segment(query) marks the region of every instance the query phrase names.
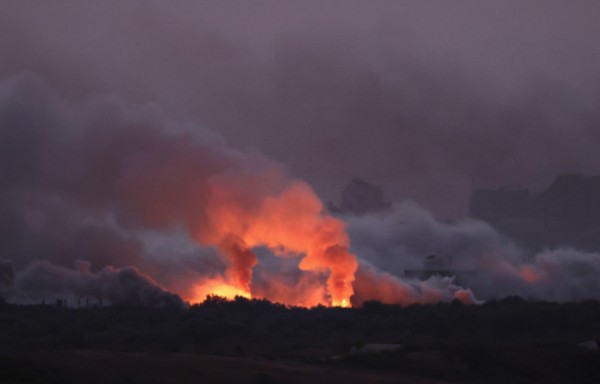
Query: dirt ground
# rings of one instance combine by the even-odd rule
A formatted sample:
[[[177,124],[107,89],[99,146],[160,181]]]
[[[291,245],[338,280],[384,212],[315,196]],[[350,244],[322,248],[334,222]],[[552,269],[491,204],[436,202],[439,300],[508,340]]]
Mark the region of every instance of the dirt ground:
[[[169,354],[90,352],[71,351],[73,352],[43,352],[17,356],[4,356],[0,358],[0,383],[69,383],[92,384],[100,383],[149,384],[168,383],[177,384],[181,383],[268,384],[282,383],[299,384],[340,383],[349,384],[372,383],[440,384],[444,382],[391,373],[370,371],[365,369],[335,365],[327,363],[320,364],[266,359],[217,356],[175,353]]]

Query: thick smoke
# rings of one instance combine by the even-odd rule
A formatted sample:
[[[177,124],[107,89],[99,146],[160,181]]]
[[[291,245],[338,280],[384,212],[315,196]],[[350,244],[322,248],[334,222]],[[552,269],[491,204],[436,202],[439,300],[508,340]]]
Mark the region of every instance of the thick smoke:
[[[261,246],[269,247],[277,255],[283,257],[292,257],[304,255],[298,267],[302,270],[322,271],[329,270],[330,274],[326,284],[334,306],[348,304],[353,292],[352,287],[355,272],[358,266],[355,256],[348,253],[349,239],[345,231],[345,223],[328,215],[321,215],[324,209],[323,205],[311,189],[306,183],[297,181],[291,183],[278,195],[261,193],[261,189],[268,188],[270,178],[257,180],[245,177],[238,178],[233,185],[230,180],[224,182],[219,178],[207,211],[212,220],[212,237],[207,241],[212,244],[217,244],[232,261],[238,286],[246,291],[250,283],[251,268],[257,264],[257,257],[250,249]],[[254,192],[249,194],[246,189],[253,186]]]
[[[184,304],[178,295],[163,290],[148,276],[141,273],[134,267],[127,267],[116,269],[109,266],[103,268],[96,274],[91,274],[89,262],[80,261],[76,263],[77,269],[69,269],[52,265],[47,261],[34,261],[27,269],[19,274],[16,283],[16,288],[26,293],[33,302],[38,302],[42,300],[67,297],[79,300],[83,298],[91,298],[98,302],[104,299],[110,302],[106,304],[124,304],[149,307],[170,307],[181,308]]]
[[[483,297],[497,298],[512,295],[518,295],[529,299],[564,302],[591,299],[600,299],[600,253],[588,253],[569,248],[541,252],[533,260],[520,263],[511,263],[502,257],[484,256],[480,261],[481,269],[464,280],[466,284]]]
[[[405,270],[422,268],[424,257],[434,254],[444,257],[451,257],[454,268],[461,269],[472,269],[476,267],[475,262],[484,254],[501,254],[518,259],[522,258],[521,251],[507,239],[501,236],[489,225],[481,221],[464,219],[449,223],[437,221],[430,212],[410,200],[400,204],[394,204],[392,212],[369,214],[359,217],[346,217],[345,221],[349,223],[348,231],[352,239],[353,251],[380,268],[395,275],[403,275]]]
[[[142,298],[134,300],[122,289],[92,289],[93,275],[70,272],[59,267],[32,261],[44,259],[69,269],[78,258],[91,262],[101,281],[117,266],[116,279],[138,273],[126,266],[134,265],[189,299],[196,299],[197,285],[205,285],[216,279],[242,293],[249,293],[252,274],[257,258],[252,249],[263,245],[280,257],[301,257],[299,269],[327,274],[326,287],[320,302],[340,305],[349,304],[357,264],[355,256],[348,252],[349,241],[343,221],[322,213],[323,205],[307,184],[290,178],[284,168],[254,152],[242,152],[227,148],[217,136],[194,124],[180,124],[166,118],[156,106],[134,107],[115,97],[93,97],[83,102],[71,102],[61,99],[39,79],[31,76],[15,76],[0,84],[0,145],[1,227],[8,229],[2,233],[1,250],[20,268],[28,267],[18,285],[24,292],[63,289],[57,282],[62,277],[69,281],[64,289],[78,294],[106,294],[109,301],[118,302],[117,294],[124,294],[122,300],[151,305],[151,298],[144,296],[149,287],[134,289]],[[161,236],[173,243],[195,243],[193,247],[178,254],[177,260],[154,255]],[[41,279],[39,287],[26,277],[32,274],[51,277]],[[159,286],[148,283],[155,290]]]
[[[194,129],[168,121],[156,107],[132,107],[115,97],[92,97],[80,104],[62,100],[38,78],[31,76],[15,76],[0,83],[0,229],[0,252],[13,261],[17,269],[23,269],[36,259],[44,259],[60,266],[70,268],[77,259],[84,258],[106,277],[106,266],[115,267],[121,277],[138,273],[129,269],[117,269],[131,265],[141,265],[158,272],[155,276],[167,280],[170,271],[160,267],[170,255],[163,255],[159,262],[146,262],[144,232],[150,229],[165,229],[179,223],[194,232],[206,227],[204,211],[209,194],[207,181],[209,177],[236,160],[236,154],[227,152],[217,137],[199,127]],[[152,289],[162,291],[151,279],[138,288],[140,299],[122,298],[139,304],[151,304]],[[118,302],[116,295],[126,291],[106,289],[93,292],[97,298],[103,292],[111,296],[103,298]],[[70,275],[72,292],[81,292],[73,280],[84,279],[84,275]],[[26,284],[22,289],[26,291],[34,286]],[[138,278],[137,283],[144,282],[144,278]],[[81,280],[80,286],[90,284]],[[38,293],[43,286],[35,286]],[[203,273],[200,265],[197,272]]]
[[[293,260],[287,259],[277,265],[270,268],[268,264],[262,261],[255,269],[255,275],[251,287],[251,292],[253,297],[262,297],[275,302],[293,302],[300,306],[312,307],[326,302],[327,291],[323,288],[326,286],[326,279],[323,275],[309,271],[303,271],[298,268],[298,263]],[[356,288],[356,282],[355,280],[352,287]],[[358,292],[354,288],[354,296]]]
[[[291,178],[285,168],[254,151],[244,152],[227,147],[220,137],[198,125],[172,121],[155,105],[134,106],[115,96],[95,96],[79,102],[62,99],[38,77],[20,74],[0,82],[0,252],[5,259],[0,264],[0,286],[2,297],[15,302],[36,302],[63,296],[72,299],[86,297],[118,303],[152,306],[181,306],[184,301],[197,302],[210,293],[261,297],[293,305],[359,305],[371,299],[404,304],[458,299],[468,303],[515,294],[530,298],[561,301],[599,298],[600,256],[569,250],[554,250],[535,255],[525,253],[484,222],[468,219],[439,223],[431,213],[410,202],[394,205],[391,211],[337,219],[327,214],[319,198],[305,182]],[[457,272],[455,277],[432,277],[422,282],[405,274],[405,270],[422,269],[425,256],[436,254],[448,261],[443,267]]]
[[[335,0],[307,1],[281,0],[230,1],[182,0],[173,2],[142,0],[87,2],[64,0],[60,3],[3,1],[0,19],[0,78],[26,70],[42,74],[51,85],[70,98],[81,100],[92,94],[114,93],[137,103],[156,102],[174,119],[200,121],[223,135],[235,147],[255,146],[263,153],[289,166],[294,174],[309,182],[325,200],[333,200],[348,181],[357,176],[383,186],[391,200],[415,199],[440,218],[463,216],[471,188],[521,184],[538,191],[560,173],[600,174],[599,88],[598,55],[600,44],[599,3],[594,1],[568,2],[543,2],[462,0],[450,2]]]
[[[600,256],[569,250],[554,250],[535,255],[525,253],[484,222],[468,219],[439,223],[431,213],[410,202],[394,205],[391,211],[337,219],[325,213],[321,201],[306,183],[291,178],[285,168],[254,151],[245,152],[228,148],[220,137],[198,125],[171,121],[156,105],[134,106],[114,96],[95,96],[79,102],[64,100],[35,76],[21,74],[0,83],[0,251],[5,258],[0,264],[0,287],[4,298],[19,302],[32,302],[59,297],[88,297],[118,303],[153,306],[182,305],[183,301],[200,301],[209,293],[262,297],[292,305],[359,305],[371,299],[404,304],[458,299],[468,303],[515,294],[536,299],[564,301],[597,298]],[[435,254],[450,262],[442,267],[458,271],[455,277],[431,277],[423,282],[405,275],[405,270],[420,270],[426,256]]]
[[[427,289],[445,287],[438,296],[446,300],[449,292],[454,292],[468,301],[474,299],[463,287],[469,288],[477,299],[489,299],[517,295],[531,299],[563,302],[573,300],[600,299],[600,254],[583,252],[572,249],[547,250],[535,255],[520,249],[484,222],[468,219],[446,222],[436,221],[431,213],[411,202],[393,205],[392,211],[385,213],[369,214],[359,217],[345,217],[349,225],[348,231],[352,239],[352,250],[358,257],[371,263],[372,267],[360,267],[356,276],[354,300],[363,301],[370,297],[386,302],[436,301],[435,296],[428,296]],[[407,270],[418,271],[427,269],[446,270],[456,277],[439,278],[435,276],[424,282],[415,283],[411,278],[402,278]],[[428,255],[436,255],[443,263],[431,266],[424,265]],[[377,269],[388,272],[380,275],[378,284],[371,283],[377,279]]]
[[[355,285],[355,294],[352,300],[353,305],[362,305],[365,301],[372,300],[377,300],[384,303],[408,305],[418,303],[436,303],[440,301],[450,301],[457,299],[467,304],[478,303],[472,291],[453,284],[453,277],[432,276],[427,281],[421,281],[413,279],[404,279],[395,277],[387,273],[378,275],[377,271],[364,262],[357,271]]]

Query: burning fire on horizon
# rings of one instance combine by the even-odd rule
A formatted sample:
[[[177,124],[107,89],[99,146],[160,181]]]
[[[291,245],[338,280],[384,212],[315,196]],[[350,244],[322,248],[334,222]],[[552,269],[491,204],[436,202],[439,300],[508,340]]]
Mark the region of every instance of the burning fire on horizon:
[[[19,303],[35,303],[51,297],[91,297],[115,303],[127,302],[151,306],[178,305],[201,302],[209,295],[266,299],[287,305],[310,307],[318,306],[355,307],[370,299],[402,305],[458,300],[469,303],[499,295],[517,294],[556,300],[597,298],[600,256],[571,250],[548,251],[524,263],[521,251],[487,224],[473,219],[441,224],[429,212],[411,202],[386,206],[386,212],[351,216],[333,216],[306,182],[291,177],[284,166],[251,150],[241,151],[227,147],[217,135],[197,125],[174,122],[153,106],[132,106],[118,98],[98,96],[79,103],[61,98],[38,77],[18,76],[0,82],[0,149],[0,228],[17,228],[1,235],[0,298]],[[414,267],[424,253],[452,254],[459,263],[478,272],[458,284],[452,277],[433,276],[425,281],[403,277],[405,268]],[[188,253],[167,249],[152,257],[140,238],[158,233],[169,235],[174,227],[181,228],[187,241],[202,251]],[[261,249],[269,252],[266,259],[256,254]],[[269,260],[282,267],[268,268]]]
[[[349,238],[345,231],[346,224],[341,220],[323,213],[323,205],[308,185],[304,182],[294,181],[287,186],[279,196],[266,196],[260,201],[248,201],[259,197],[246,195],[244,185],[235,188],[230,184],[231,180],[222,180],[211,183],[212,194],[207,207],[209,230],[204,233],[196,233],[195,237],[204,244],[215,245],[229,261],[230,265],[223,275],[195,286],[196,297],[190,300],[196,302],[211,294],[232,298],[238,295],[246,297],[251,297],[249,285],[252,277],[252,268],[258,264],[257,257],[251,249],[261,246],[268,247],[276,257],[293,258],[298,257],[302,259],[299,265],[300,270],[328,273],[325,289],[319,289],[312,295],[310,301],[303,303],[295,302],[283,293],[276,300],[286,304],[312,306],[320,304],[338,306],[347,306],[353,293],[352,283],[358,266],[356,256],[348,252]]]
[[[0,102],[0,113],[10,116],[0,128],[14,151],[5,151],[17,165],[20,157],[32,156],[39,147],[37,138],[48,138],[39,144],[44,147],[44,159],[34,165],[31,183],[26,180],[24,185],[14,185],[15,195],[26,190],[32,196],[27,202],[19,201],[17,209],[26,223],[44,229],[51,216],[79,215],[116,235],[149,229],[164,230],[175,224],[182,224],[189,238],[198,245],[215,247],[226,263],[225,271],[212,276],[186,277],[183,284],[161,283],[161,270],[145,275],[143,281],[155,283],[159,289],[171,291],[192,302],[201,301],[208,293],[227,297],[252,296],[250,288],[254,267],[259,263],[253,248],[267,248],[276,258],[300,258],[299,270],[313,275],[313,282],[304,285],[302,276],[298,285],[271,289],[269,298],[290,305],[313,305],[348,306],[354,291],[352,286],[358,266],[357,257],[349,251],[350,241],[343,221],[325,213],[321,201],[306,183],[289,177],[284,167],[253,152],[244,152],[228,148],[213,134],[196,125],[191,128],[171,122],[165,124],[156,119],[156,112],[130,108],[120,101],[103,98],[74,106],[60,99],[38,78],[23,76],[10,79],[1,84],[4,97]],[[35,111],[35,100],[51,104],[57,109]],[[147,264],[141,257],[132,264],[143,275]],[[21,128],[28,115],[40,116],[40,121]],[[70,290],[60,284],[65,280],[59,276],[52,290]],[[111,266],[104,260],[89,260],[92,266]],[[38,192],[37,180],[48,180],[42,194]],[[45,119],[61,121],[48,131]],[[173,272],[168,279],[181,283],[182,277]],[[70,117],[80,112],[82,121],[69,121]],[[74,230],[82,227],[82,219],[74,219]],[[314,275],[327,278],[322,284],[314,280]],[[92,275],[89,264],[81,278]],[[42,278],[38,278],[36,288],[43,290]],[[36,259],[45,259],[51,255],[39,254]],[[36,263],[38,274],[45,265]],[[52,273],[62,273],[55,267]],[[24,169],[23,178],[28,176]]]
[[[225,274],[232,291],[249,294],[249,286],[252,275],[252,269],[257,263],[257,258],[251,249],[261,246],[268,247],[276,257],[302,257],[299,268],[306,271],[325,272],[329,274],[325,291],[330,298],[322,297],[315,297],[316,304],[326,304],[345,307],[353,293],[352,283],[358,266],[356,256],[348,252],[349,238],[345,231],[345,224],[342,220],[323,214],[323,205],[308,185],[299,181],[293,181],[277,196],[247,196],[245,184],[232,185],[231,180],[218,180],[211,183],[212,196],[210,197],[207,209],[209,228],[208,233],[198,233],[197,238],[205,244],[215,245],[230,260],[230,266]],[[297,304],[282,296],[277,300],[287,304]],[[224,286],[219,286],[218,291],[227,292]]]

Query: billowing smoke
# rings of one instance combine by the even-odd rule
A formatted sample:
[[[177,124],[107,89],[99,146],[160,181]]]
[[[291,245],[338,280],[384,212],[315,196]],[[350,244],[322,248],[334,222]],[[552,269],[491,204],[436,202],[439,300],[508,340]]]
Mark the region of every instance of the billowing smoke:
[[[348,252],[349,242],[344,222],[323,213],[323,205],[307,184],[290,178],[284,168],[254,152],[242,152],[227,148],[218,137],[200,126],[170,121],[156,106],[134,107],[115,97],[92,97],[81,104],[62,100],[39,79],[31,76],[17,76],[4,81],[0,87],[0,184],[2,191],[0,203],[2,234],[1,251],[21,268],[29,267],[17,278],[18,287],[25,292],[70,291],[78,295],[103,296],[114,302],[122,300],[139,304],[150,304],[165,299],[160,284],[165,284],[187,299],[196,299],[203,286],[214,286],[214,293],[221,293],[220,288],[249,295],[253,268],[258,263],[253,248],[265,247],[278,257],[301,257],[299,269],[328,275],[317,302],[336,305],[348,305],[353,292],[352,284],[357,266],[356,257]],[[194,263],[191,253],[152,257],[148,244],[160,233],[176,243],[177,236],[196,245],[192,253],[207,257],[194,268],[181,268]],[[73,272],[69,270],[79,258],[89,261],[96,271]],[[156,282],[133,269],[129,265],[138,266],[156,278]],[[29,263],[37,259],[45,259],[60,266],[37,262]],[[120,283],[134,286],[130,293]],[[100,287],[97,281],[107,281],[106,286]]]
[[[306,183],[291,177],[285,167],[253,150],[243,151],[228,148],[219,136],[196,124],[171,120],[155,105],[134,106],[115,96],[92,96],[79,102],[63,99],[34,75],[19,75],[0,82],[0,255],[0,293],[11,302],[38,302],[57,298],[105,300],[109,302],[148,306],[178,306],[203,300],[207,294],[264,298],[292,305],[359,305],[368,300],[405,304],[458,300],[468,303],[514,294],[539,299],[566,301],[598,297],[599,255],[567,250],[549,251],[536,256],[525,253],[484,222],[466,219],[441,224],[430,213],[411,202],[394,205],[391,211],[352,217],[333,217],[327,213],[318,197]],[[455,276],[433,276],[424,280],[406,274],[405,270],[420,270],[427,255],[437,255],[447,261]]]
[[[375,213],[357,217],[346,217],[345,220],[350,224],[348,230],[353,242],[353,251],[380,268],[395,275],[403,275],[405,270],[422,268],[425,256],[438,255],[444,257],[452,257],[453,267],[459,269],[471,269],[476,267],[475,262],[484,254],[504,254],[508,257],[523,258],[522,252],[507,239],[501,236],[489,225],[481,221],[465,219],[450,223],[438,222],[430,212],[410,200],[393,206],[393,210],[388,213]]]
[[[487,225],[470,219],[445,224],[411,203],[397,206],[391,214],[340,219],[323,214],[321,203],[307,184],[289,176],[286,168],[252,151],[233,150],[217,134],[185,120],[204,122],[238,148],[251,146],[284,163],[330,200],[350,178],[362,177],[382,185],[391,200],[415,199],[441,218],[464,215],[468,193],[475,187],[522,184],[536,191],[561,172],[599,173],[598,42],[598,2],[544,4],[469,0],[432,6],[426,2],[334,0],[314,2],[282,1],[181,1],[176,4],[153,0],[86,2],[63,0],[61,7],[47,2],[3,2],[0,14],[0,79],[26,70],[41,74],[52,90],[30,76],[15,76],[0,83],[0,258],[0,290],[9,300],[26,299],[15,284],[35,260],[47,260],[51,265],[71,271],[77,260],[89,260],[94,277],[109,265],[116,271],[133,265],[163,289],[179,294],[183,300],[198,301],[208,293],[251,295],[301,305],[359,303],[370,298],[405,303],[457,297],[467,300],[483,299],[511,294],[559,300],[595,297],[596,254],[554,249],[534,256],[518,248]],[[405,275],[405,270],[421,270],[426,256],[435,254],[461,273],[454,278],[432,279],[424,283]]]
[[[71,297],[77,298],[78,302],[81,298],[94,299],[97,303],[106,298],[112,304],[125,304],[149,307],[183,307],[183,302],[178,295],[166,291],[161,288],[148,276],[141,273],[134,267],[127,267],[116,269],[109,266],[103,268],[96,274],[91,274],[89,262],[79,261],[76,264],[77,269],[69,269],[52,265],[47,261],[34,261],[26,270],[19,274],[16,284],[16,288],[26,293],[33,302],[49,299]]]
[[[482,300],[517,295],[532,299],[564,302],[571,300],[600,299],[600,254],[583,252],[568,248],[544,251],[536,255],[520,249],[486,223],[470,219],[463,219],[447,223],[436,221],[431,213],[409,201],[401,204],[396,204],[390,212],[369,214],[359,217],[345,217],[349,225],[348,231],[352,239],[352,251],[372,265],[368,268],[359,268],[356,278],[354,300],[363,301],[369,296],[389,303],[396,302],[409,303],[417,301],[437,301],[437,297],[447,300],[449,291],[466,301]],[[409,277],[399,279],[392,276],[404,276],[407,271],[427,272],[428,269],[447,273],[455,276],[445,278],[434,276],[424,282],[417,288],[413,287],[414,280]],[[437,264],[426,265],[429,255],[436,255]],[[386,272],[380,275],[378,284],[374,284],[378,270]],[[460,286],[468,287],[474,294],[474,298]],[[446,287],[437,293],[428,288]]]
[[[600,1],[544,2],[462,0],[453,2],[394,1],[332,0],[310,1],[274,0],[178,0],[176,4],[159,0],[95,1],[62,0],[60,6],[47,2],[3,1],[0,19],[0,78],[25,70],[39,73],[63,95],[80,100],[91,94],[117,94],[136,103],[156,102],[173,118],[200,122],[222,134],[233,147],[257,146],[262,153],[285,164],[327,200],[333,200],[348,181],[357,176],[382,186],[390,200],[414,199],[441,218],[465,215],[471,188],[521,184],[538,192],[561,173],[600,174],[600,130],[600,75],[598,69]]]
[[[216,178],[207,212],[211,220],[211,236],[205,242],[217,245],[231,261],[238,288],[248,291],[251,278],[251,268],[257,264],[257,257],[250,249],[261,246],[269,247],[279,257],[294,257],[304,255],[299,267],[301,270],[330,271],[327,286],[333,305],[348,305],[353,292],[352,284],[357,266],[356,257],[348,252],[349,239],[345,231],[345,222],[327,215],[322,215],[323,205],[307,184],[297,181],[288,184],[282,192],[275,194],[268,189],[273,182],[280,184],[280,176],[276,174],[258,179],[246,176],[249,172],[242,176],[232,175]],[[276,184],[277,191],[282,187]],[[201,233],[199,239],[204,240]]]
[[[564,248],[555,250],[542,252],[530,260],[520,263],[513,263],[502,257],[494,258],[490,255],[485,255],[480,261],[481,268],[479,273],[470,275],[464,281],[483,297],[497,298],[512,295],[517,295],[530,299],[562,302],[575,300],[600,299],[600,254],[583,252],[570,248]]]
[[[440,301],[450,301],[457,299],[467,304],[478,303],[472,291],[453,284],[453,277],[432,276],[427,281],[422,281],[411,279],[403,279],[395,277],[387,273],[378,275],[377,271],[369,265],[363,264],[359,269],[356,276],[355,289],[356,294],[353,296],[352,305],[362,305],[365,301],[372,300],[377,300],[384,303],[408,305],[418,303],[436,303]]]

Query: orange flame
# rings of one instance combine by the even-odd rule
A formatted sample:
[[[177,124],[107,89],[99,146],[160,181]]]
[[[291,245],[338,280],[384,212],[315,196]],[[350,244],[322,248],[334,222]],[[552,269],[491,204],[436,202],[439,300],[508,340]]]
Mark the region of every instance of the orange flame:
[[[194,297],[189,300],[192,304],[203,302],[208,295],[214,295],[226,298],[230,300],[234,299],[237,296],[242,296],[247,298],[251,297],[249,293],[234,286],[228,284],[223,281],[222,278],[217,278],[212,280],[208,280],[194,286]]]
[[[260,193],[256,196],[247,190],[250,183],[237,187],[228,180],[213,180],[211,186],[212,194],[207,210],[211,231],[208,236],[199,233],[197,237],[217,246],[231,263],[227,273],[233,276],[233,285],[237,291],[249,294],[253,267],[257,264],[257,258],[251,249],[260,246],[269,248],[279,257],[303,257],[299,266],[301,270],[330,273],[326,285],[327,293],[331,299],[330,305],[339,306],[348,306],[353,292],[352,284],[358,265],[355,255],[348,252],[349,238],[345,231],[346,225],[343,221],[322,213],[323,205],[308,185],[301,181],[292,182],[278,194],[269,194],[265,197]],[[298,305],[297,301],[284,304]]]

